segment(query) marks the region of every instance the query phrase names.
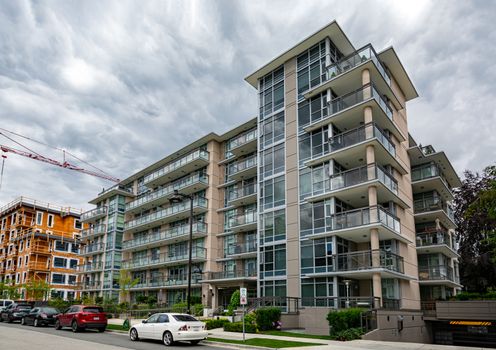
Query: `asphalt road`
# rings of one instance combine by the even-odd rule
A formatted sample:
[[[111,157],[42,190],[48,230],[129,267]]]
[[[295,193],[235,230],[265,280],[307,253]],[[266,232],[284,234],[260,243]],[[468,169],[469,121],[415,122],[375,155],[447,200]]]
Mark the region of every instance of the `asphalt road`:
[[[56,330],[52,327],[41,327],[23,326],[18,323],[14,323],[10,324],[3,322],[0,325],[0,349],[28,350],[39,349],[62,350],[85,350],[92,349],[105,350],[134,349],[139,350],[192,349],[202,350],[227,349],[224,347],[218,347],[201,343],[195,346],[185,343],[177,343],[173,346],[169,347],[165,347],[160,341],[148,341],[144,340],[136,342],[132,342],[126,334],[120,334],[107,332],[105,333],[89,330],[82,332],[74,333],[69,329]]]

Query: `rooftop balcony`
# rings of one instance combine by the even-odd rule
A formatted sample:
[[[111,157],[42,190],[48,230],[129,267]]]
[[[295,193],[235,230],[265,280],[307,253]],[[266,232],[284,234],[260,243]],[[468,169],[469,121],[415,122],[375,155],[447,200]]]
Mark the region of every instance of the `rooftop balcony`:
[[[414,167],[413,166],[411,171],[412,183],[412,188],[414,193],[419,193],[427,191],[436,191],[442,196],[444,200],[450,201],[454,199],[453,192],[452,194],[451,188],[442,171],[438,165],[434,163],[429,163]]]
[[[88,263],[80,265],[77,266],[77,271],[79,272],[88,273],[95,272],[99,272],[103,271],[104,267],[104,266],[102,262],[91,262],[93,263]]]
[[[321,118],[313,119],[310,124],[304,126],[304,131],[309,132],[318,129],[332,122],[339,127],[343,129],[350,129],[362,122],[363,122],[363,111],[366,106],[372,108],[372,113],[374,120],[380,128],[390,130],[399,140],[404,141],[405,137],[398,127],[393,121],[393,112],[388,103],[379,92],[374,84],[367,84],[353,91],[340,96],[328,102],[323,113]]]
[[[455,280],[452,267],[443,265],[434,266],[426,267],[419,266],[419,281],[421,285],[447,285],[451,287],[461,287],[459,281]]]
[[[108,210],[107,206],[101,206],[83,213],[81,216],[81,221],[84,222],[92,222],[96,221],[96,220],[106,216]]]
[[[460,257],[459,256],[451,242],[450,236],[446,231],[437,230],[439,231],[434,231],[422,233],[417,233],[416,239],[417,253],[418,255],[423,254],[441,253],[452,258]]]
[[[353,89],[353,86],[361,85],[362,81],[362,70],[369,69],[371,81],[375,83],[378,89],[390,100],[391,100],[397,109],[402,109],[403,107],[391,87],[391,78],[383,65],[378,58],[374,48],[369,44],[349,55],[342,58],[342,59],[328,67],[326,73],[326,80],[319,85],[309,90],[303,95],[307,99],[330,88],[339,94],[343,94]]]
[[[208,188],[208,175],[204,175],[196,173],[187,177],[179,179],[164,187],[140,197],[133,201],[126,204],[126,213],[138,213],[141,211],[148,210],[154,207],[168,203],[171,195],[177,190],[184,194],[189,194]]]
[[[383,131],[374,123],[369,123],[334,136],[329,139],[329,151],[325,154],[314,157],[304,163],[308,166],[317,165],[329,160],[334,159],[343,165],[347,163],[351,167],[363,166],[363,160],[366,154],[366,147],[370,145],[375,145],[375,152],[376,162],[380,164],[390,164],[396,168],[400,173],[407,174],[407,168],[396,156],[396,149],[393,143]]]
[[[174,242],[189,240],[189,234],[190,232],[189,225],[183,225],[181,226],[174,227],[155,233],[150,233],[143,237],[140,237],[129,240],[123,242],[122,249],[125,250],[137,250],[145,248],[150,248],[160,246]],[[207,235],[207,224],[202,222],[193,223],[193,239],[203,237]]]
[[[148,229],[160,225],[179,220],[189,218],[190,203],[189,200],[179,203],[132,220],[125,223],[125,231],[134,232]],[[193,215],[197,215],[206,212],[208,208],[208,202],[206,198],[198,197],[193,200]]]
[[[402,257],[391,252],[382,250],[365,250],[333,255],[327,257],[327,263],[325,266],[308,268],[302,268],[302,273],[309,277],[337,275],[357,279],[371,279],[373,273],[379,272],[383,278],[409,278],[404,275],[404,261]]]
[[[370,164],[368,165],[352,169],[332,175],[328,178],[322,181],[312,183],[312,192],[305,199],[309,202],[320,201],[331,196],[337,196],[345,202],[355,206],[364,206],[368,204],[368,198],[362,195],[367,192],[367,188],[372,184],[376,185],[379,202],[392,201],[407,209],[408,205],[398,196],[398,184],[395,178],[383,168],[376,164]]]
[[[230,227],[230,231],[233,232],[242,232],[254,230],[257,228],[257,212],[254,212],[250,211],[250,212],[239,215],[235,217]]]
[[[257,129],[256,128],[247,131],[230,140],[226,146],[226,150],[227,154],[231,154],[238,157],[248,154],[257,150]]]
[[[237,259],[246,258],[251,258],[257,256],[257,246],[256,241],[249,241],[251,242],[246,242],[239,244],[235,244],[229,245],[224,253],[224,258],[239,258]]]
[[[128,188],[126,188],[119,184],[110,187],[104,190],[98,194],[98,196],[90,201],[88,202],[95,205],[104,200],[114,196],[118,195],[126,197],[134,197],[134,193]]]
[[[228,179],[233,180],[239,181],[245,178],[250,178],[257,175],[257,157],[258,156],[254,155],[234,163],[228,165]]]
[[[173,275],[166,277],[160,277],[148,279],[141,281],[137,284],[131,288],[131,290],[148,289],[163,288],[172,287],[170,288],[179,287],[184,287],[188,285],[188,277],[185,273],[184,275]],[[200,276],[196,273],[192,273],[192,285],[199,285]]]
[[[202,283],[229,285],[239,283],[239,281],[250,281],[257,282],[257,271],[250,269],[242,269],[240,270],[225,271],[211,272],[206,272],[203,278]]]
[[[207,151],[198,149],[170,163],[146,176],[145,175],[144,182],[146,186],[153,187],[166,183],[207,166],[209,163],[209,152]]]
[[[122,268],[134,270],[135,269],[145,269],[155,267],[162,265],[178,265],[188,263],[189,257],[189,253],[188,249],[185,249],[184,252],[178,253],[165,253],[159,254],[155,256],[150,256],[122,261]],[[206,260],[207,253],[205,248],[201,247],[193,247],[192,252],[192,259],[193,263],[202,262]]]
[[[108,227],[104,224],[100,224],[98,225],[92,226],[81,231],[81,238],[83,239],[87,239],[95,237],[101,235],[105,234],[107,232],[106,228]]]
[[[395,239],[402,241],[406,243],[411,243],[406,237],[401,234],[400,227],[400,220],[385,209],[379,206],[371,206],[339,213],[331,215],[325,219],[325,227],[318,231],[310,232],[302,232],[302,236],[306,236],[313,239],[336,235],[358,243],[370,241],[370,236],[369,229],[373,228],[377,228],[379,232],[379,236],[380,240]]]
[[[253,184],[247,185],[240,188],[234,189],[228,192],[227,193],[227,199],[228,205],[239,206],[251,204],[257,202],[257,186],[254,182]]]
[[[450,204],[438,197],[419,199],[414,200],[414,205],[415,221],[420,223],[425,222],[434,222],[438,217],[444,226],[450,229],[455,229],[456,227],[453,210]]]
[[[84,246],[81,251],[81,255],[89,255],[100,254],[104,252],[105,248],[105,244],[103,243],[93,243]]]

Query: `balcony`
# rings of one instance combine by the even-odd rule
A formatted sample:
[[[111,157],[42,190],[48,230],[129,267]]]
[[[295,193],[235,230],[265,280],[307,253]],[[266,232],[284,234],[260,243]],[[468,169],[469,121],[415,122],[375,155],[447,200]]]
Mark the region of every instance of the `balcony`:
[[[96,290],[100,290],[101,288],[101,282],[99,281],[86,281],[81,283],[80,283],[82,290],[87,291]]]
[[[190,232],[189,225],[183,225],[181,226],[173,227],[166,230],[155,233],[147,234],[146,236],[124,241],[122,247],[123,250],[136,250],[144,248],[150,248],[164,245],[173,242],[178,242],[180,241],[189,240],[189,234]],[[193,223],[193,239],[203,237],[207,235],[207,224],[202,222]]]
[[[362,70],[369,69],[371,81],[375,83],[378,89],[395,105],[396,109],[402,109],[403,107],[395,94],[391,88],[391,79],[387,71],[378,58],[374,48],[369,44],[333,64],[327,68],[326,76],[326,80],[317,86],[304,93],[304,97],[307,99],[328,89],[332,89],[339,94],[343,94],[357,86],[362,84]]]
[[[77,271],[80,272],[86,273],[97,272],[103,271],[104,267],[102,262],[91,262],[93,263],[88,263],[80,265],[77,266]]]
[[[252,204],[257,202],[257,186],[254,182],[253,184],[247,185],[243,187],[231,190],[227,194],[227,199],[228,205],[237,206]]]
[[[82,230],[81,233],[81,238],[84,239],[89,239],[90,237],[94,237],[105,234],[107,230],[106,229],[106,225],[104,224],[98,224],[100,225],[92,226],[90,227]]]
[[[157,211],[129,221],[125,223],[125,231],[134,232],[148,229],[156,226],[183,219],[189,218],[190,200],[179,203]],[[208,202],[206,198],[198,197],[193,200],[193,215],[197,215],[206,212],[208,208]]]
[[[148,175],[144,179],[144,184],[150,187],[155,187],[159,185],[164,184],[178,178],[207,166],[209,163],[209,152],[205,150],[199,150],[199,149],[170,163]]]
[[[188,277],[185,273],[185,275],[172,275],[168,277],[160,277],[156,278],[148,279],[141,281],[137,284],[131,288],[132,290],[160,288],[161,289],[169,287],[186,287],[188,283]],[[192,279],[191,283],[196,286],[200,284],[200,277],[197,273],[192,273]]]
[[[439,218],[444,226],[450,229],[454,229],[457,227],[455,223],[454,218],[453,210],[450,204],[438,197],[433,197],[429,198],[415,199],[414,202],[414,214],[416,222],[433,222]]]
[[[356,168],[332,175],[326,179],[312,184],[312,191],[305,199],[309,202],[320,201],[331,196],[337,196],[343,201],[352,205],[360,207],[368,204],[368,198],[363,196],[369,186],[375,183],[377,190],[378,201],[383,202],[392,201],[398,204],[404,208],[408,208],[408,205],[398,196],[398,184],[395,178],[383,168],[376,164],[369,164],[369,165]]]
[[[48,255],[46,256],[52,255],[51,249],[48,244],[41,244],[41,242],[36,242],[30,246],[29,250],[31,254],[42,255]]]
[[[239,181],[245,178],[250,178],[257,175],[257,157],[258,156],[254,155],[234,163],[228,165],[228,180],[234,180]]]
[[[229,228],[231,232],[243,232],[247,231],[256,230],[257,226],[257,213],[255,212],[247,212],[249,213],[242,214],[235,217],[231,224]]]
[[[419,265],[419,281],[421,285],[437,285],[441,284],[443,285],[447,285],[451,287],[461,287],[458,281],[455,280],[452,267],[444,265],[436,265],[438,266],[423,267]]]
[[[459,257],[451,242],[450,235],[444,231],[439,230],[435,231],[421,233],[417,232],[416,241],[417,250],[417,254],[424,254],[441,253],[452,258]]]
[[[107,206],[102,206],[83,213],[81,216],[81,221],[84,222],[93,222],[100,218],[105,217],[108,209]]]
[[[399,140],[404,141],[405,137],[393,121],[393,111],[387,102],[379,92],[374,84],[367,84],[354,91],[347,93],[332,100],[326,105],[321,118],[313,119],[310,124],[304,126],[304,131],[309,132],[319,129],[323,126],[325,126],[332,122],[342,129],[350,129],[363,122],[363,111],[365,107],[371,107],[374,120],[381,129],[391,130]]]
[[[187,248],[179,253],[165,253],[159,254],[155,256],[148,256],[122,261],[122,269],[146,269],[162,265],[178,265],[188,263],[189,257],[189,252]],[[201,262],[206,260],[207,253],[205,248],[201,247],[193,247],[192,252],[192,263]]]
[[[235,244],[229,245],[224,253],[224,258],[251,258],[257,256],[257,245],[255,241],[249,241],[251,242],[246,242],[239,244]]]
[[[91,255],[103,253],[105,249],[105,244],[103,243],[92,243],[94,244],[89,244],[84,246],[82,249],[81,255]]]
[[[434,163],[430,163],[414,167],[413,166],[411,174],[412,180],[412,188],[414,193],[419,193],[423,192],[436,191],[442,196],[444,200],[450,201],[454,199],[451,187],[446,179],[446,178],[438,165]]]
[[[243,133],[232,139],[227,143],[226,148],[226,152],[228,156],[233,155],[238,157],[257,151],[257,128],[250,130]]]
[[[366,147],[370,145],[375,146],[375,154],[376,162],[382,164],[392,164],[401,174],[407,174],[407,167],[396,157],[396,149],[394,144],[384,132],[374,123],[370,123],[333,136],[329,140],[329,151],[323,155],[312,158],[304,164],[308,166],[318,165],[333,158],[341,164],[347,164],[351,167],[363,166],[363,160],[366,155]]]
[[[128,197],[134,197],[134,194],[131,189],[124,187],[120,184],[116,184],[116,185],[110,187],[104,190],[98,194],[98,196],[90,201],[88,202],[95,205],[107,199],[117,195]]]
[[[27,268],[28,270],[45,272],[49,273],[50,268],[48,265],[47,261],[41,262],[43,261],[31,261],[31,259],[28,263],[28,267]]]
[[[171,195],[177,190],[184,194],[189,194],[208,188],[208,176],[206,175],[196,173],[176,181],[166,186],[143,196],[131,202],[126,204],[126,213],[138,213],[141,211],[148,210],[154,207],[168,203]]]
[[[256,282],[257,278],[257,271],[254,269],[243,269],[239,270],[226,271],[210,272],[206,272],[202,281],[203,283],[220,284],[227,284],[225,285],[240,283],[238,282],[244,280]]]
[[[396,239],[406,243],[412,243],[400,233],[400,222],[398,218],[380,206],[371,206],[330,215],[325,221],[325,226],[318,231],[302,232],[302,236],[308,236],[308,238],[316,239],[328,236],[336,235],[358,243],[371,241],[369,231],[372,228],[377,228],[379,232],[379,236],[380,240],[392,239]]]

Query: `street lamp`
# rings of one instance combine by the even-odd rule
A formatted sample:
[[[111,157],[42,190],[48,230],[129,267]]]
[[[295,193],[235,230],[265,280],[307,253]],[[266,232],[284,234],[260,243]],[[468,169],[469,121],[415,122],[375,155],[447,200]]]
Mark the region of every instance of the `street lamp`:
[[[191,304],[191,290],[192,268],[192,255],[193,233],[193,204],[194,196],[190,195],[183,194],[178,192],[178,190],[174,190],[174,194],[168,199],[171,204],[182,202],[185,198],[190,200],[190,206],[189,225],[190,229],[189,236],[189,257],[188,276],[187,297],[187,313],[191,314],[190,306]]]
[[[347,296],[346,304],[346,308],[349,308],[349,289],[351,281],[347,279],[342,281],[345,283],[346,289],[346,298]]]

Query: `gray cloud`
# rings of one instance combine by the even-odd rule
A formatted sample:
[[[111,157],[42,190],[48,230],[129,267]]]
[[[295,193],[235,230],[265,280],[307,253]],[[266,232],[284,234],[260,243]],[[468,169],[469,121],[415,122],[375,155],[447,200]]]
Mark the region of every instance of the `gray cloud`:
[[[50,1],[38,2],[2,0],[0,4],[0,126],[65,149],[122,179],[212,130],[220,133],[256,115],[257,93],[243,81],[243,77],[335,18],[357,47],[371,42],[378,51],[390,45],[395,47],[421,96],[408,105],[410,129],[417,141],[447,152],[460,174],[466,168],[478,170],[496,160],[495,138],[496,102],[493,86],[496,76],[495,24],[492,17],[496,11],[496,3],[484,1],[460,2],[442,1],[356,1],[343,3],[338,1],[146,1],[86,1],[82,2]],[[108,182],[10,155],[6,162],[4,185],[0,193],[0,202],[4,203],[20,194],[58,203],[84,207]],[[38,150],[61,160],[60,152],[29,143]]]

